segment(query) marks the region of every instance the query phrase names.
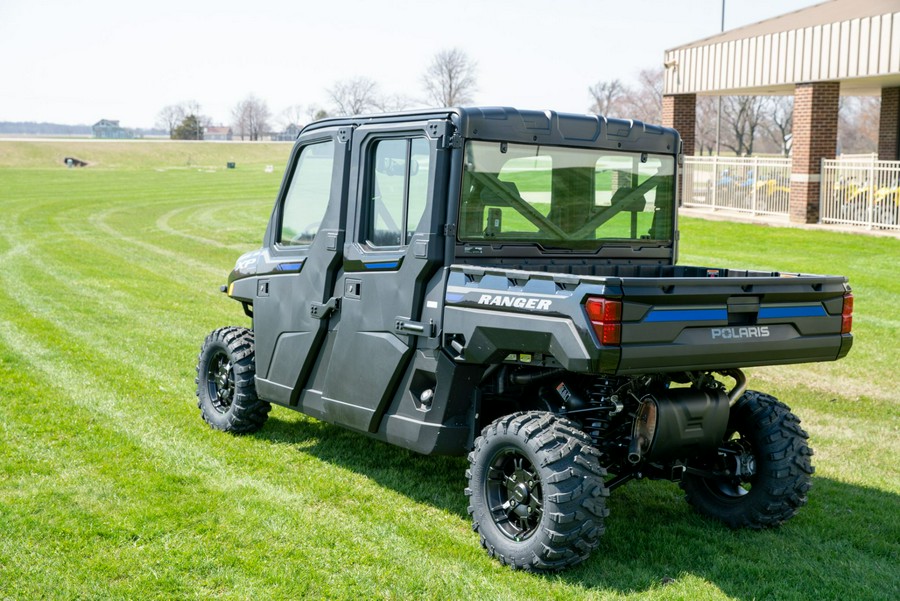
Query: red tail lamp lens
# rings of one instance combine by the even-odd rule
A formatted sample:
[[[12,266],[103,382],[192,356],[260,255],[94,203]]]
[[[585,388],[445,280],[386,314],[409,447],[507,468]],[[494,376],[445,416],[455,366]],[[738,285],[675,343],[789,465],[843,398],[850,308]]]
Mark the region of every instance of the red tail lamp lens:
[[[585,304],[585,309],[592,326],[601,345],[606,346],[617,345],[621,343],[621,325],[622,305],[621,301],[594,297],[588,299]]]
[[[852,328],[852,317],[854,301],[852,293],[846,293],[843,298],[842,321],[841,333],[846,334],[850,333]]]

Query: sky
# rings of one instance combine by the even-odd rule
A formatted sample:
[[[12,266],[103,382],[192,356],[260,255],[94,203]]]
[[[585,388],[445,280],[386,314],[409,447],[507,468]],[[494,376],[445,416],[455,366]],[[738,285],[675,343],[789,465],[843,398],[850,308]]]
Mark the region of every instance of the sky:
[[[233,106],[250,93],[266,102],[275,120],[284,109],[295,105],[329,107],[327,90],[339,81],[361,76],[375,80],[383,94],[400,95],[423,101],[422,75],[437,52],[458,47],[477,63],[477,87],[473,103],[586,113],[591,103],[588,87],[601,80],[633,81],[641,69],[661,66],[665,50],[719,33],[723,0],[315,0],[157,0],[134,2],[119,0],[0,0],[0,120],[92,124],[102,118],[119,120],[124,127],[153,127],[163,106],[193,99],[215,124],[228,124]],[[819,0],[726,0],[724,29],[728,30],[816,4]]]

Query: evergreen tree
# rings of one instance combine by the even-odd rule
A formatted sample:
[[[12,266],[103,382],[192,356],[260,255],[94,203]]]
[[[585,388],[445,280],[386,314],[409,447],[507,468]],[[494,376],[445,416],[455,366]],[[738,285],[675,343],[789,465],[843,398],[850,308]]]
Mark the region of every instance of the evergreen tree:
[[[203,126],[199,117],[192,113],[184,117],[180,124],[176,126],[172,133],[171,138],[177,140],[203,140]]]

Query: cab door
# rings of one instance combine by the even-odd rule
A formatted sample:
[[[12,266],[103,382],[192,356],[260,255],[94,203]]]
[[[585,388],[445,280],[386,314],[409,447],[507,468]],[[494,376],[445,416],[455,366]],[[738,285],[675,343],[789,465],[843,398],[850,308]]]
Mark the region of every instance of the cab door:
[[[348,213],[348,235],[343,252],[343,271],[336,284],[335,295],[341,297],[335,337],[322,398],[327,419],[362,431],[375,432],[420,340],[436,336],[435,324],[420,321],[427,281],[442,265],[442,219],[438,212],[443,203],[437,199],[446,197],[449,151],[438,146],[445,137],[434,136],[435,132],[444,131],[434,121],[413,124],[361,125],[354,133],[351,207]]]
[[[258,271],[260,275],[253,305],[256,353],[257,391],[261,398],[287,405],[296,404],[300,393],[310,378],[326,332],[329,315],[334,307],[329,302],[341,264],[346,214],[346,185],[349,172],[349,145],[353,128],[346,126],[316,130],[303,135],[296,143],[268,229]]]

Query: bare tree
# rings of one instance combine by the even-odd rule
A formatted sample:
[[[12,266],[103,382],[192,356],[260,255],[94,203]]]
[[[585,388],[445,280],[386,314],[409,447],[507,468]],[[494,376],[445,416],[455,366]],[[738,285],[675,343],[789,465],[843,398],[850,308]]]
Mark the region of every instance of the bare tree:
[[[308,118],[308,122],[317,121],[329,117],[328,112],[323,108],[317,105],[313,104],[308,106],[306,110],[306,115]]]
[[[859,97],[860,105],[859,119],[857,121],[856,128],[860,135],[866,142],[866,146],[871,148],[873,153],[878,151],[879,130],[881,119],[881,97],[865,96],[867,97]]]
[[[625,98],[625,103],[629,112],[629,117],[649,123],[660,123],[662,115],[662,104],[664,76],[663,67],[643,69],[639,72],[636,87],[624,90]]]
[[[699,155],[703,155],[705,150],[708,155],[712,155],[716,147],[716,118],[717,104],[716,97],[712,96],[698,96],[696,102],[696,115],[695,148]]]
[[[378,110],[384,112],[402,111],[410,108],[415,103],[409,98],[400,94],[395,94],[391,95],[383,95],[378,97],[373,100],[373,106]]]
[[[727,130],[727,135],[723,135],[722,144],[729,148],[739,156],[752,156],[755,139],[763,118],[765,104],[762,97],[756,96],[731,96],[723,99],[723,124]]]
[[[277,120],[278,124],[282,129],[286,129],[292,125],[301,126],[311,120],[308,116],[308,110],[305,106],[298,104],[287,107],[281,111]]]
[[[471,59],[459,48],[448,49],[436,53],[422,77],[422,81],[426,94],[427,102],[440,107],[458,106],[467,104],[472,102],[472,96],[477,87],[476,73],[477,69],[477,63]]]
[[[621,102],[625,95],[626,90],[620,80],[616,79],[608,82],[601,81],[587,88],[593,100],[593,102],[589,109],[590,112],[606,116],[618,116]]]
[[[158,114],[156,124],[161,129],[167,130],[171,139],[175,129],[182,121],[184,117],[180,108],[178,105],[166,105]]]
[[[185,118],[191,115],[195,117],[195,122],[202,125],[210,121],[209,117],[202,115],[200,104],[194,100],[187,100],[179,103],[165,106],[158,114],[156,124],[162,129],[166,129],[169,133],[170,138],[173,138],[176,128],[184,122]]]
[[[878,131],[880,116],[880,99],[872,97],[841,96],[839,107],[838,138],[839,153],[854,154],[876,152],[878,145]]]
[[[777,144],[782,155],[786,157],[790,155],[792,140],[793,96],[771,96],[768,101],[767,106],[769,113],[769,117],[765,123],[765,128],[771,139]]]
[[[244,100],[237,103],[232,110],[233,126],[243,141],[246,137],[253,141],[258,141],[263,134],[268,131],[270,115],[267,103],[250,93]]]
[[[368,78],[360,76],[336,82],[327,92],[331,100],[334,104],[337,115],[354,115],[364,113],[376,107],[378,95],[378,83]]]

